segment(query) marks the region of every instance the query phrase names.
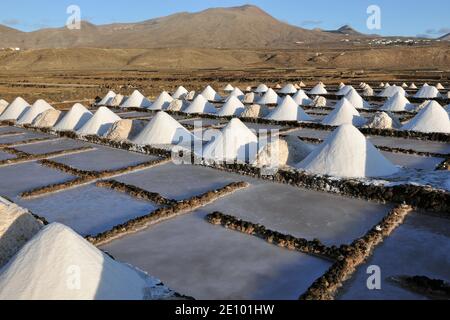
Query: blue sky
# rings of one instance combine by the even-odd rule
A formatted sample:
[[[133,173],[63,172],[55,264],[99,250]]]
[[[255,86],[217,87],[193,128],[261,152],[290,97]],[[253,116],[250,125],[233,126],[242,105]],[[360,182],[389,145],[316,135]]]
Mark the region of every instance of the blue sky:
[[[427,35],[435,37],[441,34],[450,32],[450,0],[411,1],[403,0],[319,0],[282,0],[278,1],[270,0],[241,1],[237,0],[214,0],[210,1],[202,0],[128,0],[124,1],[110,0],[71,0],[41,0],[37,1],[23,0],[15,0],[2,3],[0,10],[0,23],[25,31],[30,31],[45,27],[58,27],[64,25],[67,19],[66,8],[73,3],[81,8],[82,19],[90,21],[96,24],[102,24],[114,22],[135,22],[183,11],[194,12],[213,7],[227,7],[248,4],[255,4],[277,18],[291,24],[311,29],[318,27],[324,29],[335,29],[345,24],[349,24],[362,32],[373,33],[366,28],[367,15],[366,11],[368,6],[374,4],[381,8],[382,29],[375,33],[386,35]]]

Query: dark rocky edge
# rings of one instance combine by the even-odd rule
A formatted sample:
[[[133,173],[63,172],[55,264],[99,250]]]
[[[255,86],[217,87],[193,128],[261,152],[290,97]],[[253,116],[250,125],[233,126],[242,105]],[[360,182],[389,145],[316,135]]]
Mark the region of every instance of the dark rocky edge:
[[[336,246],[328,247],[321,243],[321,241],[317,239],[310,241],[301,238],[297,238],[291,235],[287,235],[267,229],[263,226],[259,224],[255,224],[251,222],[240,220],[235,217],[218,212],[214,212],[206,216],[206,220],[213,225],[220,225],[227,229],[258,237],[276,246],[287,249],[321,257],[326,259],[335,261],[343,258],[339,249]]]
[[[429,152],[416,151],[416,150],[400,148],[396,148],[385,146],[381,146],[375,145],[376,148],[382,151],[386,151],[387,152],[404,154],[421,156],[423,157],[427,157],[446,158],[450,156],[449,154],[445,154]],[[298,137],[300,140],[306,142],[316,144],[320,144],[324,142],[324,140],[318,138],[304,137]]]
[[[396,277],[391,277],[389,280],[393,283],[407,290],[438,300],[450,300],[450,284],[442,280],[436,279],[431,279],[425,276],[400,276]]]
[[[374,227],[363,237],[354,241],[351,245],[343,245],[340,249],[345,258],[336,262],[326,273],[313,283],[311,287],[306,292],[300,296],[300,300],[333,300],[339,288],[343,286],[344,282],[351,278],[357,267],[361,265],[370,257],[377,246],[385,240],[397,227],[401,225],[406,217],[413,209],[409,206],[398,206],[391,211],[381,222]]]
[[[103,180],[97,182],[96,185],[97,187],[108,188],[118,192],[124,193],[138,199],[143,200],[149,201],[161,205],[172,205],[177,202],[174,200],[168,199],[162,196],[158,193],[151,192],[147,191],[135,186],[123,183],[113,180]]]
[[[81,171],[82,175],[72,180],[56,184],[46,186],[23,192],[20,196],[25,199],[42,196],[42,195],[52,193],[82,185],[92,182],[96,180],[108,178],[126,173],[150,168],[169,161],[165,159],[161,159],[159,160],[154,160],[135,165],[113,170],[97,171]],[[74,172],[77,170],[62,164],[47,161],[45,164],[66,173]]]
[[[445,170],[443,171],[448,170],[446,171],[450,170],[450,157],[447,157],[446,159],[437,166],[436,170]]]
[[[74,149],[58,151],[42,154],[32,154],[24,153],[20,151],[17,153],[21,156],[15,158],[6,160],[0,161],[0,166],[7,165],[15,164],[19,164],[25,162],[40,160],[46,159],[47,158],[56,157],[60,156],[73,154],[89,150],[93,150],[95,148],[88,146],[82,147]],[[11,147],[6,150],[12,151]]]
[[[414,207],[432,211],[441,216],[450,218],[450,192],[423,187],[410,184],[389,186],[368,184],[363,181],[352,179],[338,179],[327,176],[315,175],[305,172],[297,170],[281,169],[272,175],[268,176],[263,176],[260,169],[246,164],[211,164],[208,166],[227,172],[231,172],[295,186],[318,191],[344,195],[356,198],[374,201],[384,203],[388,202],[400,204],[407,204]]]
[[[65,173],[72,175],[81,177],[85,176],[89,176],[93,174],[93,172],[91,171],[87,171],[78,169],[65,164],[59,163],[51,160],[45,159],[38,161],[38,163],[44,166],[52,169],[56,169]]]
[[[110,230],[100,234],[86,237],[88,241],[97,246],[105,244],[113,240],[128,234],[140,231],[148,227],[184,214],[190,213],[218,199],[233,193],[240,189],[247,188],[250,184],[243,182],[234,182],[222,188],[205,193],[187,200],[180,201],[173,205],[160,208],[146,215],[131,220],[123,224],[116,226]]]

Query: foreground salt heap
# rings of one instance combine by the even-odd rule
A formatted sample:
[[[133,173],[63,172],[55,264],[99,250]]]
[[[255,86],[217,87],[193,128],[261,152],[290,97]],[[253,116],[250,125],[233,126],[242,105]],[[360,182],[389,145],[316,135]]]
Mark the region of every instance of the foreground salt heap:
[[[388,111],[393,111],[397,112],[406,111],[410,111],[414,110],[415,106],[415,105],[410,103],[408,99],[402,94],[400,93],[396,93],[395,95],[389,98],[381,108],[381,110]]]
[[[177,144],[190,145],[190,143],[196,139],[191,133],[172,117],[165,112],[161,111],[152,119],[142,131],[133,141],[137,145],[173,145]]]
[[[82,127],[91,119],[93,115],[86,107],[79,103],[76,103],[66,115],[54,126],[54,130],[59,131],[74,131],[78,130]]]
[[[393,175],[400,170],[387,160],[358,129],[351,125],[343,125],[337,129],[316,149],[304,160],[296,166],[299,168],[315,174],[351,178],[378,177]]]
[[[190,105],[186,108],[184,112],[188,114],[202,114],[204,113],[215,114],[217,111],[214,105],[210,103],[207,99],[200,94],[194,99]]]
[[[438,89],[436,87],[428,85],[429,84],[424,84],[420,90],[416,93],[414,97],[417,98],[431,99],[435,98],[440,97],[440,93]]]
[[[430,101],[415,117],[403,126],[402,130],[423,132],[428,133],[436,132],[445,133],[450,133],[450,124],[449,115],[446,111],[438,102],[434,101]]]
[[[245,107],[242,103],[238,98],[234,96],[230,96],[227,101],[219,111],[218,111],[217,115],[220,116],[239,116],[245,111]]]
[[[152,104],[150,100],[148,99],[141,93],[137,90],[135,90],[130,97],[124,101],[125,102],[120,105],[121,108],[149,108]]]
[[[44,100],[40,99],[39,99],[30,108],[18,119],[17,123],[21,125],[28,124],[32,124],[33,122],[39,115],[48,110],[54,110],[54,108]]]
[[[281,98],[278,95],[274,90],[270,88],[258,101],[257,103],[261,105],[275,105],[280,103],[281,102]]]
[[[327,94],[328,93],[325,87],[322,83],[318,83],[314,88],[309,91],[310,94],[315,95]]]
[[[271,120],[282,121],[312,121],[312,118],[306,114],[304,110],[288,95],[284,99],[280,105],[274,110],[270,113],[267,119]]]
[[[77,134],[84,136],[89,135],[97,135],[101,136],[107,133],[111,126],[116,122],[122,119],[106,107],[100,107],[91,119],[87,122],[78,130],[77,129]]]
[[[217,162],[233,161],[237,160],[241,162],[253,162],[257,155],[258,139],[256,135],[243,123],[238,119],[232,119],[226,127],[204,148],[203,157],[206,161]]]
[[[102,100],[97,103],[97,106],[108,106],[112,105],[112,103],[115,97],[116,97],[116,93],[113,91],[109,91]]]
[[[166,110],[172,102],[174,99],[165,91],[163,91],[160,95],[152,104],[148,109],[151,110]]]
[[[19,118],[31,107],[29,103],[22,98],[21,97],[17,97],[4,111],[0,116],[0,121],[11,120],[16,120]]]
[[[322,124],[327,125],[334,126],[338,126],[346,124],[352,124],[355,126],[361,126],[365,124],[366,120],[362,117],[361,117],[359,113],[351,103],[344,97],[337,103],[333,111],[322,120]]]
[[[173,297],[174,293],[158,280],[128,265],[117,262],[88,242],[68,227],[55,223],[44,228],[25,245],[0,272],[0,299],[21,300],[126,300],[165,299]]]
[[[208,85],[202,92],[201,95],[209,101],[221,101],[222,99],[222,98],[212,87]]]

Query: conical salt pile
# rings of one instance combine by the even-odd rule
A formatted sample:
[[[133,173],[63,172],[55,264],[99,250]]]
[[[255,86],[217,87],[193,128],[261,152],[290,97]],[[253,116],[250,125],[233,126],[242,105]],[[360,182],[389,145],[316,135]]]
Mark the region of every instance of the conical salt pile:
[[[172,297],[173,291],[162,285],[160,281],[130,266],[114,260],[91,244],[66,226],[56,223],[45,227],[24,246],[19,252],[2,270],[0,277],[0,300],[128,300],[161,299]]]
[[[219,136],[218,136],[204,148],[203,156],[206,160],[218,162],[232,161],[237,160],[243,162],[250,161],[251,164],[257,156],[258,141],[257,136],[238,119],[232,119],[226,127],[221,132]]]
[[[218,111],[217,115],[220,116],[239,116],[245,111],[245,107],[237,97],[233,96],[230,96],[227,101],[222,108]]]
[[[223,91],[229,93],[231,92],[235,89],[234,88],[231,84],[227,84],[223,90],[225,90]]]
[[[135,90],[132,94],[120,107],[123,108],[147,108],[151,106],[152,105],[151,101],[147,99],[144,95],[137,90]]]
[[[345,87],[347,86],[345,84],[341,82],[338,86],[339,91],[340,90],[344,88]]]
[[[261,105],[275,105],[280,103],[281,102],[281,98],[278,95],[274,90],[270,88],[258,101],[257,103]]]
[[[0,121],[9,120],[16,120],[20,117],[31,107],[29,103],[22,98],[21,97],[17,97],[5,110],[0,116]]]
[[[116,122],[122,119],[106,107],[100,107],[91,119],[82,126],[77,132],[77,134],[82,135],[97,135],[101,136],[107,133],[111,126]]]
[[[409,87],[409,89],[417,89],[417,85],[416,87],[415,83],[412,83]]]
[[[201,95],[209,101],[221,101],[222,99],[222,98],[212,87],[208,85],[203,91],[201,94]]]
[[[288,94],[283,101],[266,119],[272,120],[281,121],[310,121],[313,119],[308,115],[303,110]]]
[[[231,97],[235,97],[239,99],[243,99],[245,95],[240,89],[236,87],[236,88],[233,89],[230,94],[228,98],[226,99],[229,99]]]
[[[361,97],[356,90],[352,87],[345,96],[346,99],[357,109],[369,109],[371,108],[370,104]]]
[[[366,121],[346,98],[342,98],[336,105],[334,110],[327,116],[323,119],[322,124],[327,125],[334,126],[338,126],[346,124],[352,124],[356,126],[360,126],[365,125]]]
[[[348,94],[350,91],[355,90],[353,86],[348,85],[344,85],[343,87],[339,89],[339,91],[335,94],[339,96],[344,96]]]
[[[430,101],[413,119],[403,126],[402,130],[423,132],[428,133],[437,132],[446,133],[450,133],[450,121],[448,113],[445,110],[438,102],[434,101]]]
[[[358,129],[351,125],[343,125],[337,129],[316,149],[304,160],[296,166],[297,167],[315,174],[352,178],[375,177],[390,176],[400,170],[387,160]]]
[[[290,94],[294,94],[298,91],[294,85],[290,83],[290,84],[285,85],[279,92],[280,94],[284,94],[286,95]]]
[[[407,94],[405,90],[401,87],[395,86],[395,85],[393,86],[387,86],[379,95],[380,97],[384,97],[388,98],[393,96],[398,93],[402,94],[403,96],[407,96]]]
[[[255,93],[257,93],[262,94],[267,92],[270,89],[266,86],[268,85],[262,84],[261,84],[256,88]]]
[[[437,88],[433,86],[429,86],[428,84],[424,84],[424,86],[416,93],[414,97],[416,98],[420,98],[429,99],[440,97],[440,93],[438,89]]]
[[[136,145],[166,145],[177,144],[190,145],[190,143],[196,139],[194,136],[177,121],[165,112],[161,111],[152,119],[142,131],[133,141]]]
[[[93,115],[86,107],[79,103],[76,103],[71,109],[59,122],[55,125],[54,130],[59,131],[76,131],[82,127],[91,119]]]
[[[148,109],[151,110],[165,110],[169,107],[170,103],[174,100],[166,91],[163,91],[160,95],[152,104]]]
[[[110,106],[112,102],[112,100],[116,97],[116,93],[113,91],[109,91],[101,101],[97,103],[97,106]]]
[[[410,111],[414,110],[415,106],[415,105],[410,103],[408,99],[403,95],[401,93],[397,93],[392,97],[389,98],[381,108],[381,110],[388,111],[398,111],[396,112],[405,111]]]
[[[8,106],[9,104],[6,100],[0,99],[0,116]]]
[[[187,89],[182,86],[179,86],[173,94],[172,97],[174,99],[179,99],[183,98],[189,93]]]
[[[328,93],[323,84],[319,83],[314,88],[309,91],[310,94],[315,95],[327,94]]]
[[[299,84],[299,87],[303,88],[307,86],[306,85],[302,80]]]
[[[405,82],[404,84],[403,82],[402,87],[406,89],[407,87],[408,89],[408,86]]]
[[[48,110],[52,110],[55,109],[44,100],[40,99],[39,98],[31,107],[31,108],[26,111],[23,116],[22,116],[18,119],[17,123],[21,125],[28,124],[32,124],[36,117],[37,117],[42,113]]]
[[[201,114],[205,113],[214,114],[217,112],[216,108],[204,97],[202,95],[198,95],[194,100],[186,109],[184,112],[190,114]]]
[[[309,106],[313,103],[313,100],[309,97],[307,95],[304,90],[298,90],[298,92],[292,97],[293,99],[298,105]]]
[[[436,86],[437,89],[440,90],[445,90],[445,87],[440,83],[439,82]]]

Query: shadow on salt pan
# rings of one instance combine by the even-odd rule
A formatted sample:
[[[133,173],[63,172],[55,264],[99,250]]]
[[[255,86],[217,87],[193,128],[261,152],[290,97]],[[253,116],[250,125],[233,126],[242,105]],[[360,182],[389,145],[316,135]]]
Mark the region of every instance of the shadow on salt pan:
[[[205,215],[199,211],[157,225],[141,232],[117,240],[103,247],[114,256],[122,261],[126,261],[146,271],[151,271],[153,275],[163,280],[165,284],[177,291],[199,299],[296,299],[321,275],[331,266],[330,262],[318,258],[276,247],[267,243],[260,239],[211,225],[204,220]]]
[[[0,168],[0,194],[8,197],[16,199],[19,194],[25,191],[53,184],[64,182],[74,178],[73,176],[60,172],[60,171],[44,167],[34,162],[8,166]]]
[[[346,283],[340,295],[340,299],[347,300],[374,300],[378,299],[385,300],[391,300],[426,299],[426,297],[401,288],[388,281],[388,277],[407,276],[426,276],[432,279],[440,279],[450,283],[450,222],[446,219],[412,213],[397,230],[376,249],[374,254],[365,265],[361,266],[352,280]],[[368,290],[366,284],[368,275],[366,274],[367,266],[376,265],[380,267],[382,275],[381,290]]]
[[[57,193],[44,197],[24,201],[20,200],[21,205],[28,208],[36,214],[45,217],[50,223],[55,222],[61,223],[70,227],[83,236],[90,235],[94,235],[108,230],[115,226],[123,223],[134,218],[148,214],[159,207],[155,204],[138,200],[121,193],[106,189],[96,187],[92,185]]]

